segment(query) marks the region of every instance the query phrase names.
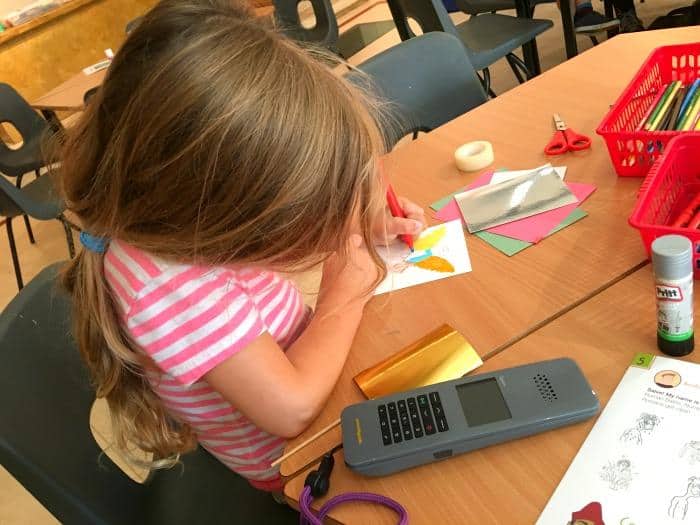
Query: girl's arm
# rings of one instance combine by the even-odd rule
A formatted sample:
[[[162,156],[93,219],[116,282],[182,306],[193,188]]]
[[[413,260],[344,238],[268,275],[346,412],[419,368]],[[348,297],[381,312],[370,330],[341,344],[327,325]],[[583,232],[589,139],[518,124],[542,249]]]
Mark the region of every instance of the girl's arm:
[[[334,256],[326,262],[315,314],[306,329],[285,353],[268,333],[263,334],[244,349],[218,365],[204,376],[205,380],[228,401],[261,429],[278,436],[293,437],[302,432],[319,413],[338,379],[360,322],[364,305],[371,296],[370,287],[376,276],[376,269],[359,235],[352,235],[347,264]]]

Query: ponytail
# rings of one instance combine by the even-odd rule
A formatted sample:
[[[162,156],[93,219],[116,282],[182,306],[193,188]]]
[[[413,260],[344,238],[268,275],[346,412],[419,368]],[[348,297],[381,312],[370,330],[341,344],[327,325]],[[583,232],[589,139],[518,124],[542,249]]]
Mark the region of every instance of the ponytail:
[[[196,448],[196,438],[191,427],[172,418],[151,386],[145,373],[148,368],[155,366],[144,357],[127,335],[117,316],[117,310],[103,273],[103,255],[84,248],[70,264],[63,275],[62,282],[71,295],[73,302],[73,332],[81,355],[88,368],[98,398],[105,398],[110,409],[112,428],[116,446],[123,452],[130,463],[147,468],[167,468],[177,463],[180,454]],[[153,461],[144,461],[129,453],[129,445],[134,445],[143,451],[153,454]]]

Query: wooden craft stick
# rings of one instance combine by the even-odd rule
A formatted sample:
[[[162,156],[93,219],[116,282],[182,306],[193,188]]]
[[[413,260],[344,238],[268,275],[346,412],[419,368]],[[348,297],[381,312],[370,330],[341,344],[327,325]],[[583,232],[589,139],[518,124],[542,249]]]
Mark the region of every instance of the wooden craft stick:
[[[271,463],[273,467],[278,465],[299,451],[307,446],[312,442],[331,430],[340,425],[341,420],[339,418],[333,422],[319,431],[315,434],[280,457]]]

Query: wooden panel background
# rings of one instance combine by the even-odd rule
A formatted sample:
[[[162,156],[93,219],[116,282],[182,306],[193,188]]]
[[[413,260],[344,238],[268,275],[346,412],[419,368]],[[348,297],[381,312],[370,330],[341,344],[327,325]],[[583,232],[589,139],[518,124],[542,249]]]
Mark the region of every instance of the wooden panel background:
[[[0,4],[0,16],[5,15],[12,11],[22,8],[26,6],[32,2],[32,0],[3,0]]]
[[[104,58],[104,50],[109,47],[117,49],[125,38],[125,26],[128,21],[142,14],[155,4],[157,0],[96,0],[60,18],[55,19],[0,46],[0,81],[10,83],[28,100],[34,99],[66,80],[87,66]]]

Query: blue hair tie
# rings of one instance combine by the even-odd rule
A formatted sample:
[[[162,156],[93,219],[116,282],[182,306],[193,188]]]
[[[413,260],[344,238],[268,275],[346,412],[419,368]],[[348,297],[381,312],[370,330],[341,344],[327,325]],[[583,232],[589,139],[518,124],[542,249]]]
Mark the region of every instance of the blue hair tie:
[[[107,245],[109,241],[109,238],[98,237],[90,234],[88,232],[82,231],[79,236],[80,242],[86,249],[95,253],[103,254],[106,250]]]

